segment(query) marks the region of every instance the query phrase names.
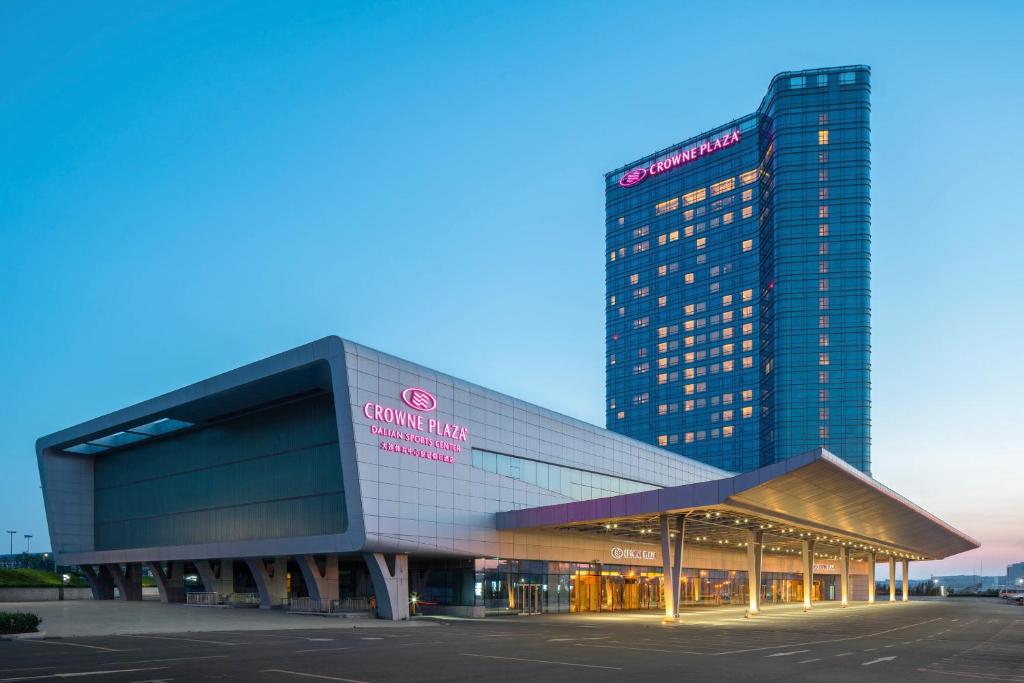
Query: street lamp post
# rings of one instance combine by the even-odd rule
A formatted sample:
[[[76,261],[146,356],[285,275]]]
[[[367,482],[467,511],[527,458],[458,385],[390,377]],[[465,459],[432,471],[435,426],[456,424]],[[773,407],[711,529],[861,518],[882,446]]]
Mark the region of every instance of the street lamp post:
[[[26,555],[30,554],[29,553],[30,545],[30,541],[33,536],[32,534],[24,534],[24,538],[26,539]]]
[[[13,541],[14,535],[18,532],[15,530],[9,530],[5,531],[10,535],[10,555],[13,556]]]

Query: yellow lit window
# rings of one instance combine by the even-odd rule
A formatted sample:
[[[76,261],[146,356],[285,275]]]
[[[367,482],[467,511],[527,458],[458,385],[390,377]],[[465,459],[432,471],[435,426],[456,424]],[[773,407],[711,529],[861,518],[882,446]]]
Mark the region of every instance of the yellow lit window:
[[[658,445],[661,446],[667,446],[668,442],[668,438],[667,435],[659,435],[657,438]]]
[[[826,205],[821,205],[819,208],[819,218],[828,218],[829,214],[829,207]]]
[[[735,188],[736,184],[735,178],[729,178],[711,185],[711,195],[714,196],[727,192]]]
[[[621,419],[620,420],[625,418],[625,412],[623,411],[619,411],[617,414],[617,419]]]
[[[722,215],[722,220],[723,224],[730,224],[733,220],[734,216],[734,212],[728,212]]]
[[[752,215],[752,207],[748,206],[743,208],[741,214],[744,219],[750,218]]]
[[[702,249],[706,247],[706,244],[707,238],[698,238],[696,241],[696,248],[698,249]]]
[[[734,360],[727,360],[722,363],[722,372],[729,372],[733,371],[734,367]]]
[[[722,396],[722,400],[723,404],[728,405],[732,403],[733,397],[733,393],[724,393]]]
[[[733,311],[724,311],[722,314],[722,322],[731,322],[733,318]]]
[[[610,257],[610,261],[615,261],[616,259],[616,253],[615,251],[611,251],[609,257]]]
[[[819,355],[819,365],[823,366],[827,366],[830,364],[829,355],[827,352],[820,352]]]
[[[694,352],[688,352],[684,354],[684,362],[688,364],[694,362]]]
[[[667,240],[667,236],[663,234],[658,236],[658,245],[661,246],[665,245]]]
[[[663,265],[659,266],[658,267],[657,272],[659,277],[660,276],[665,276],[667,273],[667,266]]]
[[[691,411],[694,409],[695,403],[693,400],[688,400],[684,402],[684,411]]]
[[[680,231],[676,230],[675,231],[671,231],[669,234],[669,241],[677,241],[679,238],[679,232]]]
[[[747,318],[751,317],[753,313],[753,309],[752,306],[743,307],[741,311],[742,317]]]
[[[659,342],[657,346],[658,353],[666,353],[668,348],[668,344],[665,342]]]
[[[734,427],[730,425],[722,427],[722,434],[723,438],[729,438],[733,436],[734,431]]]
[[[722,421],[730,421],[733,419],[734,411],[732,410],[726,410],[722,412]]]
[[[695,375],[695,370],[692,368],[685,368],[684,371],[684,378],[687,379],[693,379]]]
[[[687,347],[692,347],[694,344],[694,336],[688,336],[684,338],[684,345]]]
[[[744,252],[749,251],[752,249],[752,240],[744,240],[742,243],[742,249]]]
[[[667,367],[668,363],[668,359],[666,358],[659,358],[657,362],[660,369],[663,369]]]
[[[706,190],[702,188],[683,195],[682,198],[684,205],[688,205],[702,201],[706,198]]]
[[[694,273],[688,273],[684,275],[684,280],[686,284],[692,284],[694,281]]]
[[[692,443],[694,440],[694,434],[693,432],[689,432],[684,434],[684,442],[687,443]]]
[[[667,304],[667,296],[660,296],[658,299],[658,306],[661,307],[665,307]]]
[[[743,418],[750,418],[752,415],[752,406],[744,406],[741,410],[741,414]]]
[[[758,171],[756,169],[744,173],[739,176],[740,180],[740,183],[744,185],[749,184],[757,180]]]
[[[690,383],[692,384],[688,384],[684,385],[684,394],[687,395],[692,395],[694,392],[694,384]]]
[[[693,331],[695,327],[695,323],[693,320],[689,320],[684,322],[684,327],[685,331]]]
[[[664,415],[668,413],[668,405],[666,404],[659,404],[657,408],[657,411],[659,415]]]
[[[656,215],[661,215],[675,210],[679,208],[679,198],[672,198],[672,199],[655,204],[655,209]]]
[[[721,333],[723,339],[727,339],[732,338],[734,331],[732,327],[727,327],[722,329]]]
[[[752,340],[748,339],[742,341],[742,349],[744,352],[748,352],[752,350]]]
[[[657,376],[657,380],[658,384],[663,384],[667,383],[668,379],[668,377],[667,373],[659,373]]]
[[[731,355],[734,350],[734,344],[730,343],[722,345],[722,355]]]
[[[685,227],[684,232],[685,236],[688,237],[692,237],[694,234],[694,226],[690,225]]]
[[[752,289],[748,289],[741,292],[741,297],[743,301],[750,301],[752,298]]]
[[[829,130],[818,130],[818,145],[829,145]]]
[[[634,285],[638,284],[639,278],[638,274],[631,274],[630,277],[630,284]]]
[[[747,335],[752,334],[752,323],[745,323],[742,327],[742,333],[743,335]]]
[[[658,335],[659,338],[663,338],[667,336],[668,332],[668,328],[666,327],[659,327],[657,331]]]
[[[690,316],[694,314],[694,304],[688,304],[684,306],[684,314],[688,316]]]
[[[753,364],[752,357],[748,356],[744,356],[742,360],[742,368],[751,368]]]
[[[751,201],[753,189],[746,189],[741,194],[741,201],[746,202]]]
[[[732,304],[733,295],[723,295],[722,300],[722,305],[724,306],[728,306]]]

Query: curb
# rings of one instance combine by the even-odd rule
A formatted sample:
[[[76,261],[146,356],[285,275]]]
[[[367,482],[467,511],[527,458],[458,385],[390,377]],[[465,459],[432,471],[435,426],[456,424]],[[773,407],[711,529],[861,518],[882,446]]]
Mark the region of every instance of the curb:
[[[0,635],[0,640],[24,640],[43,639],[46,635],[46,631],[37,631],[37,632],[14,634],[6,634]]]

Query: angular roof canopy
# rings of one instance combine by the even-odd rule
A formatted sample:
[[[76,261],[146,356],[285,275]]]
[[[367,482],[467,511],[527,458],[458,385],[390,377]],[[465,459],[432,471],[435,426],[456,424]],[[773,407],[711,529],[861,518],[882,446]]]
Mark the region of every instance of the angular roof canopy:
[[[823,556],[844,546],[856,552],[876,552],[879,556],[912,559],[940,559],[979,547],[979,543],[823,449],[818,450],[729,478],[605,498],[497,513],[498,529],[543,528],[620,536],[637,540],[658,538],[660,515],[683,515],[687,521],[686,542],[725,547],[743,547],[751,531],[764,531],[766,552],[799,554],[802,540],[814,539]]]

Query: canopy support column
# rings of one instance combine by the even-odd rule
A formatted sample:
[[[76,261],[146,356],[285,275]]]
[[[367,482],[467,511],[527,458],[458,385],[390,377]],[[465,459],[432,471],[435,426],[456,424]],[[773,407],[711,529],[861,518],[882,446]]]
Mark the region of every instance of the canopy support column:
[[[902,559],[902,601],[906,603],[909,599],[909,559]]]
[[[802,545],[803,577],[804,593],[804,611],[808,611],[812,608],[813,600],[813,577],[814,555],[814,540],[803,540]]]
[[[889,602],[893,604],[896,600],[896,571],[895,558],[892,556],[889,557]]]
[[[763,531],[748,531],[747,552],[747,564],[749,603],[747,616],[753,616],[758,614],[760,610],[760,592],[761,576]]]
[[[867,587],[868,591],[868,603],[873,605],[876,601],[876,583],[875,579],[876,557],[876,553],[872,551],[868,553],[868,583]]]
[[[844,545],[840,547],[841,595],[841,603],[842,607],[847,607],[849,603],[850,591],[850,555],[848,547]]]
[[[663,513],[659,518],[663,560],[663,577],[665,604],[665,614],[662,622],[673,623],[679,619],[680,587],[681,569],[685,528],[685,515],[676,515],[676,530],[674,540],[670,528],[670,522],[669,515]]]

